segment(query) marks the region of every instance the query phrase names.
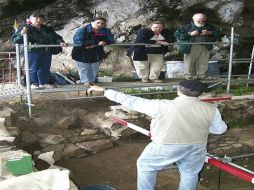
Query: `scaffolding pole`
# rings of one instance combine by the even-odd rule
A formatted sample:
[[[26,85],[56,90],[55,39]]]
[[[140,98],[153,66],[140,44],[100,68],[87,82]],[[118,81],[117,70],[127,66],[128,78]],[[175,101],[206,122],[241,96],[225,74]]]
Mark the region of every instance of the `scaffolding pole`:
[[[231,32],[230,47],[230,56],[229,61],[228,76],[227,91],[228,94],[230,92],[231,78],[232,72],[233,56],[234,39],[234,27],[231,27]]]
[[[254,60],[254,44],[253,47],[251,57],[249,68],[247,82],[246,87],[249,87],[249,83],[251,78],[251,74],[253,62]]]
[[[17,85],[20,86],[21,86],[21,71],[20,56],[20,45],[18,44],[15,45],[16,49],[16,63],[17,77]]]
[[[29,45],[28,44],[28,37],[27,33],[25,33],[23,34],[24,50],[25,67],[26,76],[26,80],[27,94],[27,102],[28,100],[27,104],[29,109],[29,117],[32,117],[32,96],[30,80],[30,74],[28,54]]]

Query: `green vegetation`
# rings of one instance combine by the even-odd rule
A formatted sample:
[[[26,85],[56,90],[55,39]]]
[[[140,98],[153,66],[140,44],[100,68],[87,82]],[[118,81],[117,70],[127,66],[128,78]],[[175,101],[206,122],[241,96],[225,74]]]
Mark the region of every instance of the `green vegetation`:
[[[149,88],[147,88],[140,89],[134,88],[136,89],[128,88],[126,88],[121,90],[121,92],[128,94],[132,94],[138,96],[140,96],[144,98],[151,99],[173,99],[177,96],[176,93],[176,92],[169,91],[168,89]]]
[[[252,93],[254,92],[254,88],[253,86],[249,87],[238,85],[233,85],[232,87],[231,85],[230,92],[231,94],[235,96],[243,95],[245,94]],[[221,87],[217,88],[214,92],[216,94],[225,93],[226,91],[226,87]]]
[[[113,73],[109,71],[101,70],[98,72],[98,77],[102,77],[107,76],[112,77],[113,75]]]

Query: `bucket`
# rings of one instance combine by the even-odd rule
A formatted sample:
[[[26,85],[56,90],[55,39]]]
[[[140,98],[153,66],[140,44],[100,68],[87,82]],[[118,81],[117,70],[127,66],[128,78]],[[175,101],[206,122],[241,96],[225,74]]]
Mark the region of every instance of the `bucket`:
[[[133,79],[138,80],[140,80],[138,76],[136,71],[132,71],[132,73],[131,71]]]
[[[98,82],[104,83],[105,81],[105,83],[108,82],[112,82],[113,78],[108,76],[103,76],[105,77],[97,77]]]
[[[184,62],[182,61],[166,61],[165,64],[166,62],[167,70],[167,78],[180,78],[184,76]]]
[[[115,188],[105,185],[89,185],[91,186],[81,187],[80,190],[117,190]]]
[[[210,76],[216,76],[220,75],[220,71],[218,61],[209,61],[208,67],[208,71],[207,75]]]

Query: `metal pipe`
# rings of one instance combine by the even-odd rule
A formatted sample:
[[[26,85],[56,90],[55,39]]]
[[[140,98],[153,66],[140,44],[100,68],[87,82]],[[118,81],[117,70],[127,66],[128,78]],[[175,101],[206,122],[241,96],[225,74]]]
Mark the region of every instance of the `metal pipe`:
[[[32,107],[31,109],[32,103],[32,95],[31,91],[30,76],[29,61],[28,56],[29,58],[28,54],[28,50],[29,46],[28,45],[28,36],[25,32],[23,35],[24,51],[25,66],[26,78],[27,95],[28,104],[29,112],[29,117],[32,117]]]
[[[159,47],[162,45],[155,44],[139,43],[130,43],[126,42],[128,43],[122,43],[108,44],[104,46],[141,46],[139,45],[146,46],[154,46]],[[174,43],[169,43],[169,45],[173,45],[190,44],[229,44],[230,46],[230,43],[226,42],[176,42]],[[49,47],[61,47],[61,45],[59,44],[33,44],[31,45],[28,46],[32,48]],[[72,44],[68,44],[67,47],[70,47],[79,46],[81,45]],[[96,46],[100,46],[98,45],[93,45]]]
[[[20,48],[19,44],[16,44],[16,63],[17,77],[17,85],[20,86],[21,86],[21,71],[20,56]]]
[[[9,82],[13,81],[12,80],[12,67],[11,62],[12,58],[11,60],[11,55],[9,52],[9,58],[8,56],[9,60]]]
[[[0,52],[0,54],[15,54],[17,52]]]
[[[252,68],[254,56],[254,44],[253,47],[251,57],[250,66],[249,64],[248,78],[246,86],[247,88],[249,85],[250,79]]]
[[[230,92],[231,78],[232,72],[233,56],[234,40],[234,27],[231,27],[231,32],[230,47],[230,57],[229,61],[228,76],[227,91],[228,94]]]
[[[17,78],[17,82],[18,86],[21,86],[21,71],[20,56],[20,45],[18,44],[15,45],[16,49],[16,64]],[[15,21],[15,25],[14,29],[15,27],[15,32],[19,31],[18,30],[18,28],[16,20]]]
[[[238,159],[243,158],[250,157],[254,156],[254,153],[248,153],[250,154],[246,154],[237,156],[229,157],[232,159]]]

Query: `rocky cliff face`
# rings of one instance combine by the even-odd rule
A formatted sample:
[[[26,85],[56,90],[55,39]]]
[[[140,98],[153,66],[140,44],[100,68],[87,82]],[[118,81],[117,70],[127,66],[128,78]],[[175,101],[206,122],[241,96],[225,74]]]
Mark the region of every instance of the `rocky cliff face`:
[[[250,57],[254,37],[253,33],[254,23],[253,24],[254,16],[252,13],[254,6],[253,0],[215,0],[211,1],[199,0],[134,0],[130,2],[123,0],[90,0],[86,1],[80,0],[58,0],[40,9],[36,10],[46,15],[47,20],[47,24],[54,26],[67,42],[72,43],[72,38],[77,28],[89,22],[94,10],[107,11],[108,15],[108,26],[115,35],[117,43],[134,41],[137,30],[148,23],[151,19],[159,18],[165,21],[166,25],[174,30],[180,25],[190,21],[193,14],[197,12],[203,12],[207,14],[209,22],[221,28],[223,34],[222,41],[227,41],[230,36],[230,27],[234,26],[236,39],[235,54],[236,57],[246,58]],[[113,71],[118,71],[119,74],[128,72],[132,69],[129,59],[125,56],[126,52],[126,47],[114,47],[112,52],[105,61],[105,68]],[[1,50],[5,50],[13,48],[8,41],[9,36],[13,33],[12,25],[15,19],[22,20],[33,11],[26,11],[6,19],[2,19],[0,25]],[[70,59],[71,48],[66,48],[63,54],[54,57],[56,64],[61,62],[67,65],[74,62]],[[229,47],[219,46],[213,50],[213,59],[217,59],[228,58]],[[174,50],[167,58],[172,60],[183,57]],[[21,1],[25,4],[26,0]],[[8,0],[11,2],[16,0]]]

